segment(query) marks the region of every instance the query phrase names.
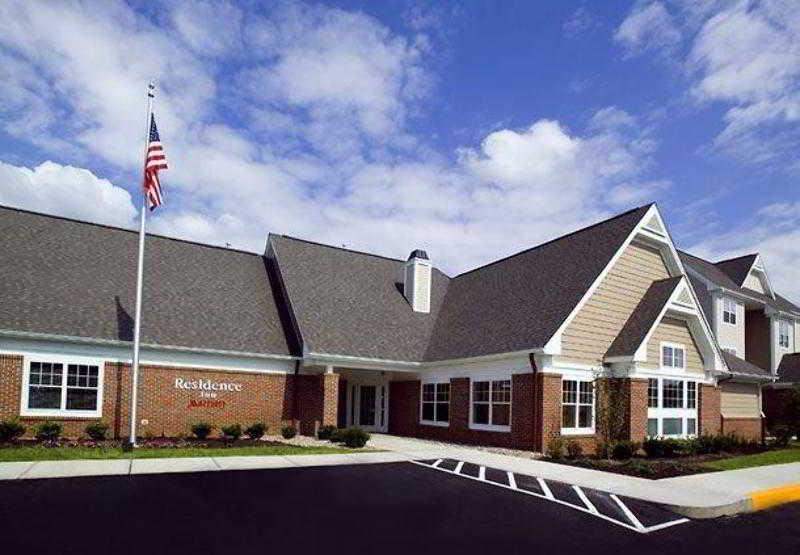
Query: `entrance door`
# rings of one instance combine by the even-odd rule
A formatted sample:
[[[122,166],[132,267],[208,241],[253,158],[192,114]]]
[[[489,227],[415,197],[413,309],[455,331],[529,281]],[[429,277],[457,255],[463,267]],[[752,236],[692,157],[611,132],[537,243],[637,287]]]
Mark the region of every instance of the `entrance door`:
[[[368,431],[386,431],[388,427],[388,386],[384,383],[369,383],[359,384],[351,384],[348,394],[348,425],[360,427]]]

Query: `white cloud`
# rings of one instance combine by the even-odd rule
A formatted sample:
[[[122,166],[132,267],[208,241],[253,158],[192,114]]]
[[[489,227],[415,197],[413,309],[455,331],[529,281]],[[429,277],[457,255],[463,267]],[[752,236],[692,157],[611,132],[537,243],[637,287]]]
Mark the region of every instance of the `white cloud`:
[[[567,38],[574,38],[587,35],[602,25],[599,19],[585,6],[581,6],[576,9],[564,23],[562,27],[564,34]]]
[[[681,41],[681,34],[672,17],[662,2],[639,2],[615,31],[614,39],[625,47],[629,53],[637,53],[645,51],[653,51],[657,53],[666,54],[670,53]]]
[[[106,224],[127,227],[134,222],[136,214],[130,195],[126,190],[113,185],[110,181],[98,177],[88,170],[47,161],[32,169],[20,167],[0,162],[0,204]]]
[[[237,7],[228,2],[216,0],[212,2],[207,0],[185,0],[174,5],[171,13],[172,23],[185,42],[199,55],[213,57],[237,51],[243,47],[241,39],[243,20],[243,14]],[[214,25],[208,25],[213,20]]]

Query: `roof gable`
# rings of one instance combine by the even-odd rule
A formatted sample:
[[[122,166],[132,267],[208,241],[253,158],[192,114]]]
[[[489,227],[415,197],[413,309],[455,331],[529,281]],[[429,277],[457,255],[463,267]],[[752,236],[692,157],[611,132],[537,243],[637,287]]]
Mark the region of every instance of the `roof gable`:
[[[717,262],[715,265],[731,279],[737,286],[741,287],[749,273],[758,255],[756,254],[750,254],[743,256]]]

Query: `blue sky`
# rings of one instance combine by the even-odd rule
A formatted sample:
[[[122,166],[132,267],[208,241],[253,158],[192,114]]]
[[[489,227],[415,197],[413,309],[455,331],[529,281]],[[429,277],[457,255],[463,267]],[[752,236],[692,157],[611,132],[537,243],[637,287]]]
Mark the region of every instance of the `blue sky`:
[[[153,215],[151,231],[260,252],[269,230],[403,258],[413,247],[427,248],[435,262],[452,275],[648,201],[658,201],[679,246],[714,259],[760,250],[777,288],[800,299],[796,272],[800,251],[798,182],[800,134],[800,16],[789,1],[481,2],[453,3],[398,0],[379,2],[114,3],[3,2],[0,13],[0,203],[127,227],[135,226],[145,121],[144,87],[152,76],[159,82],[156,114],[171,168],[163,175],[167,204]]]

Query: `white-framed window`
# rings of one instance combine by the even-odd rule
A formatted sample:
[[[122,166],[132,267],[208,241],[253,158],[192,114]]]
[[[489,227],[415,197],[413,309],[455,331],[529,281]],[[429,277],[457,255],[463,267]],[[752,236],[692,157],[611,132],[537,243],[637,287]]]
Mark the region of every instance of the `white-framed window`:
[[[476,429],[503,431],[510,431],[511,419],[511,404],[512,398],[511,383],[510,379],[471,379],[471,410],[470,427]]]
[[[789,343],[790,339],[789,338],[790,331],[788,322],[784,320],[779,320],[779,346],[785,348],[789,348],[790,344]]]
[[[697,435],[698,431],[697,417],[698,397],[698,384],[694,381],[682,379],[661,377],[648,379],[648,406],[647,433],[648,437],[691,437]]]
[[[32,416],[55,417],[62,416],[95,418],[102,416],[103,388],[103,362],[84,358],[64,357],[31,356],[25,358],[20,411],[21,416]]]
[[[737,325],[737,302],[731,298],[725,297],[723,300],[723,321],[728,324]]]
[[[562,412],[561,433],[565,435],[590,434],[594,433],[595,418],[594,401],[594,381],[566,378],[562,381]]]
[[[684,370],[686,366],[686,351],[683,345],[661,342],[661,368],[674,369]]]
[[[422,383],[420,418],[421,423],[444,426],[449,425],[450,385],[449,381],[445,382],[432,382]]]

